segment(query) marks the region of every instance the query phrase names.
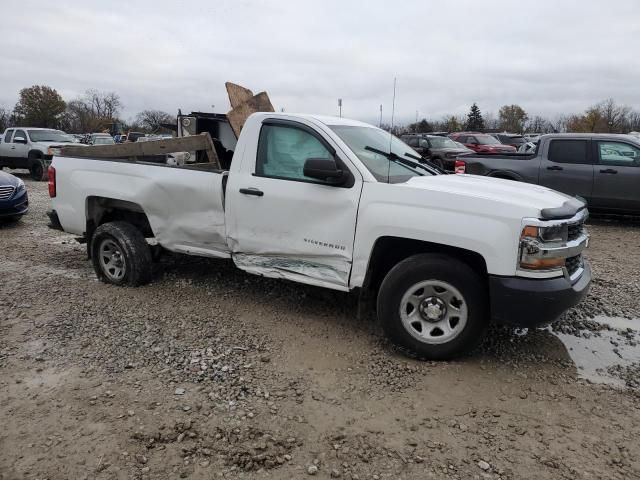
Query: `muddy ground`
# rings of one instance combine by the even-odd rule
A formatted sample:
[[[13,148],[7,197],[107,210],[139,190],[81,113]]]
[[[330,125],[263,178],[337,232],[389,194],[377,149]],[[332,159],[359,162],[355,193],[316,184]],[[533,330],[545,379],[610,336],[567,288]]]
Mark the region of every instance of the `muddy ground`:
[[[488,341],[470,357],[445,364],[405,359],[385,342],[374,320],[356,320],[356,300],[350,295],[247,275],[225,262],[189,257],[167,257],[156,266],[152,284],[133,290],[98,283],[82,246],[65,234],[47,229],[44,213],[48,205],[45,185],[24,178],[30,191],[31,211],[23,220],[0,228],[0,479],[153,479],[268,478],[421,479],[430,478],[475,479],[640,478],[640,396],[638,383],[640,306],[640,226],[636,221],[591,220],[592,244],[588,252],[596,278],[588,299],[553,327],[538,331],[493,330]]]

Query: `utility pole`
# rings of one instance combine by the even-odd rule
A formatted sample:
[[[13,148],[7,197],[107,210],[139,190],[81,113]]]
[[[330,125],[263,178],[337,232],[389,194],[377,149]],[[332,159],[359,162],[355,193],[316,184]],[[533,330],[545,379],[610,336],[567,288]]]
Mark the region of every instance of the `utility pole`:
[[[414,133],[417,133],[418,123],[418,114],[419,114],[418,110],[416,110],[416,114],[414,128]]]
[[[339,112],[339,116],[342,117],[342,98],[339,98],[338,101]]]
[[[379,128],[381,128],[382,124],[382,116],[383,106],[384,105],[380,104],[380,113]]]

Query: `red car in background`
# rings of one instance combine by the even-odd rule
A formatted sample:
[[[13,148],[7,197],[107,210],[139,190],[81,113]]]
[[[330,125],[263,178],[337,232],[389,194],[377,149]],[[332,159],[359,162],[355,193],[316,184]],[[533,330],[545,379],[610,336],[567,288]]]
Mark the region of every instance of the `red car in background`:
[[[493,136],[477,132],[457,132],[449,135],[449,138],[455,141],[463,144],[468,148],[479,153],[516,153],[516,148],[510,145],[503,144]]]

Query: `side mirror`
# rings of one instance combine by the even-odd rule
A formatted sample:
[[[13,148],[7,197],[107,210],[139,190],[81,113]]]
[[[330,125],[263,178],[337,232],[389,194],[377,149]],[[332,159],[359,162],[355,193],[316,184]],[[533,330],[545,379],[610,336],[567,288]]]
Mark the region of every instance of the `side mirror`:
[[[345,180],[344,172],[340,169],[338,169],[335,160],[322,158],[308,158],[304,164],[303,173],[305,176],[323,181],[336,185],[341,183]]]
[[[27,142],[26,138],[25,138],[21,136],[17,136],[19,137],[14,137],[13,142],[14,143],[26,144]]]

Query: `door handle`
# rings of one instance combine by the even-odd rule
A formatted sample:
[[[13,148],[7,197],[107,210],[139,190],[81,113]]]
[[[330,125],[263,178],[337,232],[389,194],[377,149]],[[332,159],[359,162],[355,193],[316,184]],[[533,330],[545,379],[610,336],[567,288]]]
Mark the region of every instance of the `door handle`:
[[[254,188],[242,188],[238,191],[243,194],[247,195],[251,195],[260,197],[264,195],[264,192],[258,189]]]
[[[555,165],[553,166],[549,166],[548,165],[547,170],[559,171],[563,170],[563,167]]]
[[[604,169],[600,170],[600,173],[609,174],[616,174],[618,173],[617,170],[613,169]]]

